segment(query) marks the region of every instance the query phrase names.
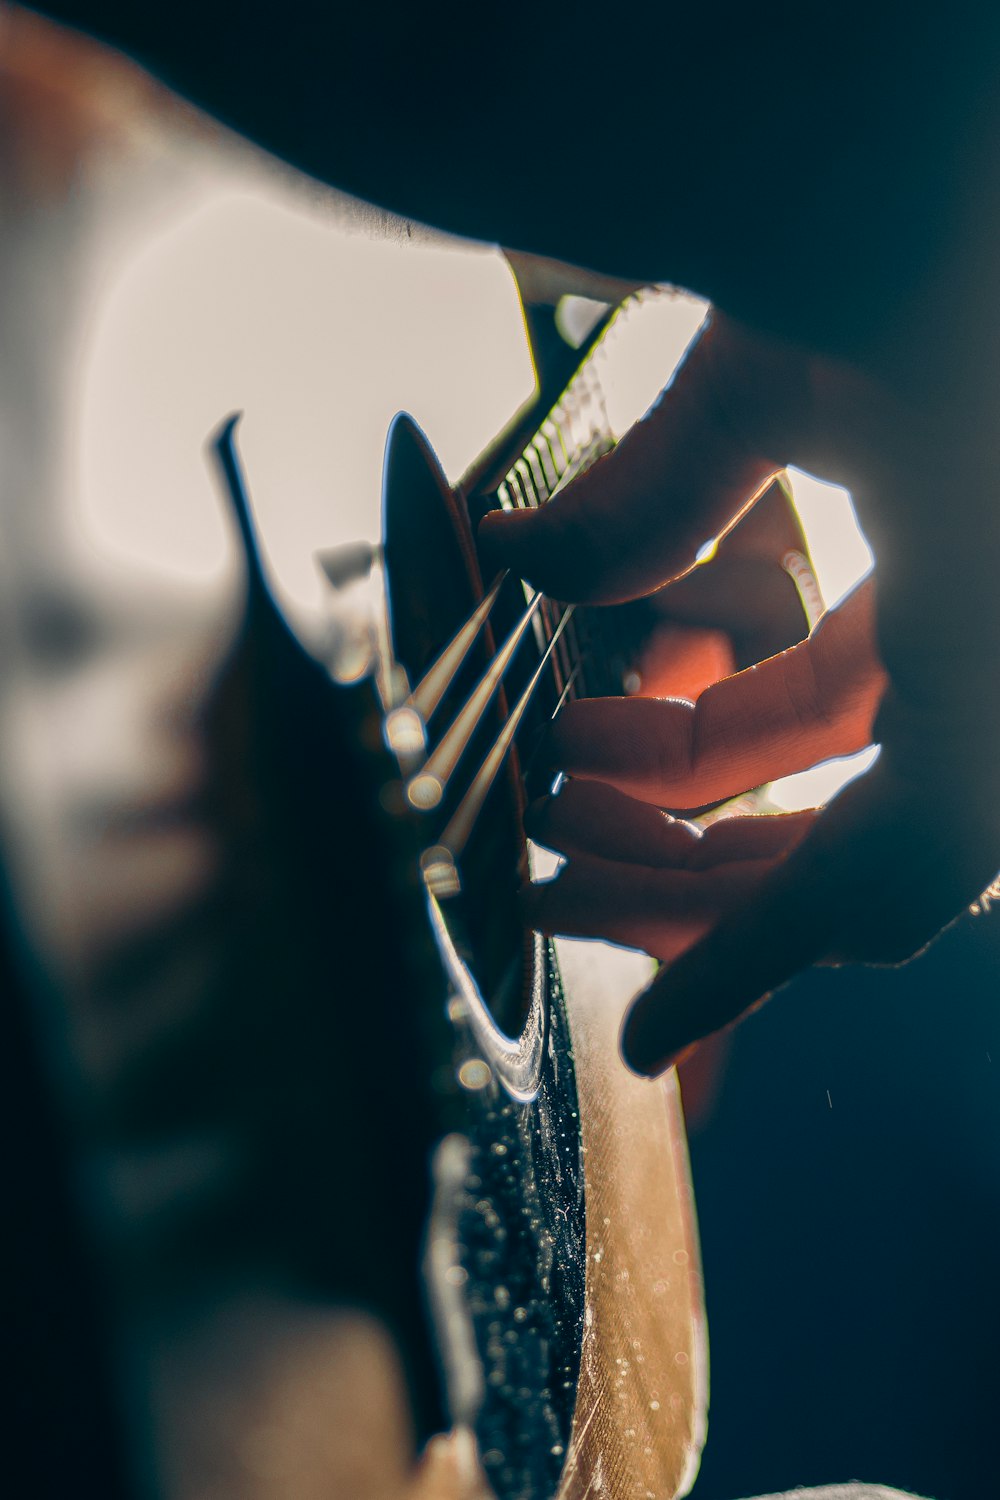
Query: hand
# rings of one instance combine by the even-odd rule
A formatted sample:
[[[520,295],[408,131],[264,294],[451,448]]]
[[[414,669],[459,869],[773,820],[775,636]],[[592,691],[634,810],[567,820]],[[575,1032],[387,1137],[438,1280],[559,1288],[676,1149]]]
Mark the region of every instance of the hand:
[[[566,709],[552,730],[551,761],[572,777],[558,798],[529,811],[529,832],[569,856],[561,875],[526,894],[530,919],[544,930],[606,937],[644,947],[671,963],[634,1005],[622,1038],[627,1061],[640,1072],[657,1072],[693,1041],[727,1025],[806,965],[816,962],[900,962],[921,948],[984,888],[1000,863],[1000,789],[994,749],[1000,709],[990,688],[997,563],[989,427],[951,371],[914,394],[716,316],[659,402],[618,448],[543,509],[487,517],[480,536],[488,567],[510,566],[555,597],[605,603],[632,598],[688,574],[703,543],[734,524],[788,462],[849,486],[879,559],[878,583],[869,580],[797,645],[706,690],[697,701],[614,699],[579,701]],[[714,825],[702,836],[665,812],[701,807],[832,756],[856,751],[875,738],[883,747],[877,764],[818,814],[739,818]]]
[[[671,586],[621,608],[627,618],[622,634],[634,644],[629,692],[649,697],[697,698],[707,686],[803,640],[824,606],[800,522],[787,483],[777,479],[714,549],[711,566],[699,566]]]

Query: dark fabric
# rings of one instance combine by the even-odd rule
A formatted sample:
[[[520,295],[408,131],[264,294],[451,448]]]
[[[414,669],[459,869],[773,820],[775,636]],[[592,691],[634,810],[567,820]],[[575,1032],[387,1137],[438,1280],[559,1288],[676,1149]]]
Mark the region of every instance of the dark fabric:
[[[995,152],[1000,10],[982,3],[940,7],[849,1],[834,8],[712,2],[687,8],[656,4],[566,6],[553,0],[490,8],[451,3],[417,7],[390,0],[375,7],[288,0],[282,6],[191,1],[138,6],[123,0],[49,0],[42,10],[122,47],[180,91],[249,137],[317,177],[434,225],[639,279],[675,281],[761,326],[910,378],[943,379],[982,340],[982,300],[991,297],[998,216]]]
[[[880,1476],[936,1500],[983,1500],[996,1492],[996,1393],[1000,1385],[1000,1300],[995,1264],[1000,1232],[1000,1096],[995,1075],[1000,1053],[1000,926],[996,912],[956,923],[919,961],[895,971],[818,969],[806,974],[734,1033],[723,1087],[713,1116],[691,1139],[711,1341],[712,1400],[709,1438],[692,1500],[726,1500],[851,1473]]]

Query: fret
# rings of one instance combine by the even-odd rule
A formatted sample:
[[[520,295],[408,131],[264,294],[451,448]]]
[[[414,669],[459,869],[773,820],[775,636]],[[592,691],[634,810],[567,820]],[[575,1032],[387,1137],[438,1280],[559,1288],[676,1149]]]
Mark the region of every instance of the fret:
[[[554,437],[553,452],[557,451],[560,456],[557,462],[560,478],[568,466],[571,460],[566,434],[567,419],[565,411],[561,404],[557,403],[542,427],[550,426]]]
[[[581,452],[575,456],[560,480],[556,493],[569,484],[593,464],[600,457],[611,450],[613,444],[607,436],[599,433],[595,435]]]
[[[547,502],[613,446],[599,367],[603,353],[603,339],[574,377],[511,466],[496,492],[499,505],[505,509],[534,507]],[[580,617],[556,616],[555,607],[546,599],[533,617],[533,631],[541,658],[548,661],[557,699],[557,711],[570,697],[585,696],[590,688],[587,665],[590,632]],[[535,591],[525,584],[524,595],[529,604],[536,598]]]
[[[547,496],[550,496],[559,478],[549,438],[543,427],[535,439],[544,474]]]
[[[522,491],[526,498],[526,504],[531,508],[537,508],[539,502],[530,468],[525,457],[521,456],[517,460],[514,467],[520,479]]]
[[[507,689],[515,704],[441,838],[440,847],[456,856],[470,837],[472,828],[532,699],[542,682],[551,682],[551,693],[543,700],[542,715],[555,717],[567,701],[597,692],[620,692],[621,684],[616,680],[620,654],[611,620],[605,621],[600,611],[566,609],[521,580],[519,587],[525,606],[465,702],[453,707],[451,724],[407,783],[407,796],[413,808],[428,813],[439,806],[467,748],[480,729],[502,682],[511,668]],[[606,356],[600,342],[511,464],[495,491],[496,503],[504,510],[535,508],[548,502],[615,445],[599,370]],[[447,696],[494,606],[501,597],[501,575],[406,701],[425,725]],[[529,626],[538,649],[534,663],[512,663]],[[504,614],[510,605],[501,605],[498,613]]]
[[[545,476],[538,450],[538,437],[527,446],[524,456],[532,476],[534,488],[538,503],[542,503],[548,499],[550,494],[550,487]]]
[[[456,813],[442,842],[456,851],[467,839],[474,821],[534,693],[545,674],[551,679],[555,700],[554,717],[569,699],[588,695],[592,690],[615,691],[620,689],[600,652],[593,654],[594,630],[587,612],[566,611],[522,581],[521,587],[526,607],[503,646],[418,775],[411,778],[407,789],[412,805],[428,810],[439,804],[451,774],[479,724],[529,624],[538,650],[538,660],[512,713]],[[600,372],[606,357],[603,337],[518,455],[495,491],[497,504],[504,510],[535,508],[546,503],[614,446]],[[448,689],[499,592],[499,582],[484,601],[415,690],[411,699],[426,721]]]
[[[521,509],[528,508],[528,503],[523,490],[520,476],[513,468],[505,477],[514,501],[514,508]]]

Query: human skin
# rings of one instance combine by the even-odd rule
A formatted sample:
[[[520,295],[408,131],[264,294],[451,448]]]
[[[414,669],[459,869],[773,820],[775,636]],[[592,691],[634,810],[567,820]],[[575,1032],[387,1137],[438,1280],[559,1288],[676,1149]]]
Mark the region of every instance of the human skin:
[[[531,811],[532,831],[570,857],[562,876],[527,895],[530,918],[544,929],[631,941],[670,961],[632,1010],[622,1037],[626,1058],[639,1072],[659,1072],[693,1041],[729,1024],[809,963],[899,963],[926,945],[994,876],[998,858],[994,732],[997,707],[990,689],[997,548],[990,447],[980,399],[968,404],[947,390],[919,399],[854,368],[716,316],[669,389],[621,446],[542,510],[487,518],[480,541],[490,566],[509,565],[555,597],[606,604],[656,590],[691,569],[699,546],[733,522],[787,462],[849,486],[878,557],[878,572],[821,621],[806,641],[709,689],[693,704],[675,700],[604,699],[571,704],[551,732],[550,759],[572,778],[558,799]],[[873,742],[883,747],[876,765],[818,814],[739,818],[714,825],[701,837],[661,811],[696,808]]]
[[[554,2],[477,17],[466,5],[382,6],[377,27],[363,7],[193,5],[135,7],[99,0],[51,0],[44,9],[127,50],[181,92],[299,169],[410,216],[636,281],[674,280],[726,309],[655,411],[616,453],[539,518],[499,518],[485,535],[486,553],[559,596],[611,600],[658,588],[690,567],[698,543],[724,528],[785,461],[848,485],[879,562],[874,600],[854,601],[784,665],[712,690],[692,720],[700,737],[714,716],[730,725],[707,735],[719,787],[739,789],[765,772],[877,739],[883,751],[872,773],[846,790],[800,841],[741,886],[731,853],[716,898],[698,897],[712,926],[641,999],[624,1036],[631,1063],[653,1071],[694,1038],[719,1028],[812,961],[898,961],[921,947],[989,882],[997,866],[993,680],[996,547],[992,488],[996,385],[995,267],[1000,205],[996,121],[1000,18],[993,7],[845,4],[834,14],[781,5],[633,6],[626,16],[580,5],[570,26]],[[608,747],[621,715],[644,716],[640,744],[666,760],[691,731],[674,708],[653,731],[653,705],[574,705],[556,735],[554,753],[572,773],[638,790]],[[562,889],[529,898],[536,921],[585,928],[587,903],[557,912],[583,869],[580,851]],[[699,798],[672,774],[669,786],[645,785],[647,797]],[[740,834],[754,854],[754,826]]]

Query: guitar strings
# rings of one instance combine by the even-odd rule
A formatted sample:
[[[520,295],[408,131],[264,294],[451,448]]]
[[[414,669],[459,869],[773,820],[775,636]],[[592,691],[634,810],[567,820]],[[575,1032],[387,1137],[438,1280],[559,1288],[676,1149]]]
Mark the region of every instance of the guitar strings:
[[[420,772],[409,781],[406,794],[412,805],[422,810],[429,810],[439,804],[451,777],[481,721],[542,601],[543,595],[536,593],[443,737],[431,753]],[[548,659],[548,650],[543,661]]]
[[[441,836],[440,846],[449,852],[453,860],[457,860],[463,851],[501,767],[513,743],[514,737],[536,689],[544,674],[548,659],[573,615],[573,606],[568,606],[564,611],[544,654],[494,743],[482,763],[460,804]]]
[[[541,656],[520,696],[469,785],[444,832],[438,851],[450,864],[464,848],[538,687],[550,674],[557,694],[554,718],[571,696],[587,695],[584,653],[574,619],[574,607],[563,608],[522,582],[526,606],[492,661],[419,771],[407,783],[407,797],[415,809],[430,810],[438,805],[466,749],[478,730],[530,625],[534,631]],[[601,386],[591,357],[583,365],[499,485],[495,496],[502,509],[538,508],[613,445]],[[426,725],[440,706],[472,648],[486,626],[508,573],[503,571],[402,704],[390,690],[393,658],[387,635],[376,653],[385,681],[380,684],[383,703],[409,712],[415,723]],[[215,448],[245,541],[251,568],[261,569],[244,477],[234,438],[238,418],[231,418],[216,435]]]
[[[537,689],[550,675],[557,695],[553,719],[571,696],[586,696],[585,641],[581,641],[573,607],[563,608],[522,582],[527,607],[426,762],[407,784],[407,798],[415,808],[428,812],[439,805],[465,751],[477,731],[530,624],[541,655],[537,665],[434,848],[435,858],[452,868],[465,847]],[[505,475],[495,494],[504,510],[533,509],[545,503],[613,445],[602,388],[591,358],[576,374],[557,403]],[[497,579],[411,693],[407,703],[427,722],[442,700],[488,620],[507,574]]]
[[[505,569],[495,581],[491,588],[409,695],[406,705],[419,714],[425,724],[429,722],[484,627],[507,574]]]

